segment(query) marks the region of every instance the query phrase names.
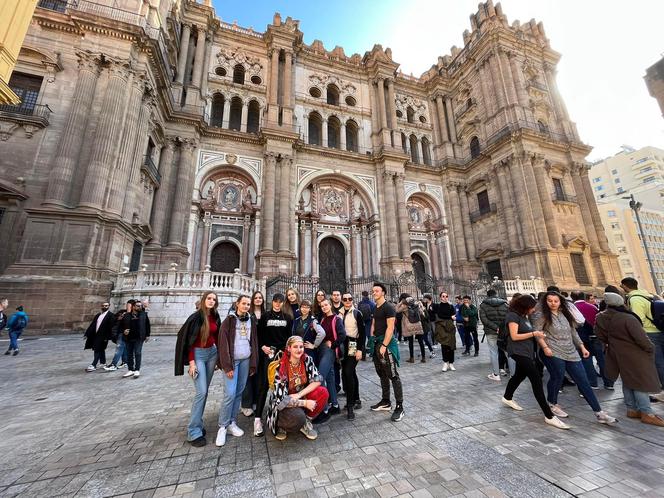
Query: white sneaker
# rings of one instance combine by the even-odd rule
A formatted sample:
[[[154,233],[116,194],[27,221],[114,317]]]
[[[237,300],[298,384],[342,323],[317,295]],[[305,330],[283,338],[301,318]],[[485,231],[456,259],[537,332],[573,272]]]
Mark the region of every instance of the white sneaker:
[[[595,412],[596,417],[598,422],[602,424],[613,424],[619,421],[615,418],[609,415],[605,412],[603,411],[599,411],[601,412]]]
[[[122,375],[123,378],[133,377],[134,376],[134,372],[133,371],[129,371]]]
[[[220,427],[217,434],[215,442],[216,446],[221,447],[225,445],[226,439],[226,433],[227,429],[222,427]]]
[[[241,408],[241,411],[243,415],[247,417],[251,417],[254,413],[253,409],[251,408]]]
[[[448,364],[446,361],[443,365],[442,370],[443,372],[447,372],[448,370]]]
[[[111,371],[116,371],[118,368],[114,365],[111,364],[110,366],[106,366],[105,365],[104,370],[108,372]]]
[[[449,370],[452,371],[456,371],[456,369],[453,364],[454,363],[449,363]]]
[[[551,410],[553,414],[557,417],[562,418],[566,418],[569,416],[568,415],[560,406],[556,404],[557,405],[550,405]]]
[[[500,369],[500,375],[503,376],[507,376],[508,374],[506,370],[504,369]]]
[[[244,435],[244,431],[240,428],[239,428],[235,422],[233,422],[225,429],[232,435],[238,437],[240,437]]]
[[[572,427],[562,421],[555,416],[550,419],[546,418],[545,419],[545,423],[560,429],[569,429]]]
[[[91,372],[96,371],[96,367],[91,364],[84,370],[87,372]]]
[[[501,377],[492,373],[487,376],[487,378],[491,380],[500,382],[501,381]]]
[[[523,409],[520,405],[513,400],[507,400],[506,398],[502,397],[501,399],[502,403],[511,408],[518,411],[522,411]]]
[[[651,397],[655,399],[660,402],[664,402],[664,391],[662,391],[659,393],[651,395]]]
[[[140,371],[135,371],[134,370],[133,375],[134,378],[138,378],[140,375]]]
[[[264,435],[264,431],[262,423],[260,418],[255,418],[254,423],[254,436],[259,437],[263,436]]]

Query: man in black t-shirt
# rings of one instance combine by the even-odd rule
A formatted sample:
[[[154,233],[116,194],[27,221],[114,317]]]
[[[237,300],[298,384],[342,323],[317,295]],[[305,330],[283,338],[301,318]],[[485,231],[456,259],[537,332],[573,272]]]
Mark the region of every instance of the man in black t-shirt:
[[[401,420],[404,414],[403,405],[403,393],[402,386],[398,372],[398,345],[396,340],[393,336],[394,332],[396,313],[395,307],[385,300],[386,288],[382,283],[374,283],[372,290],[376,308],[373,315],[372,328],[372,335],[375,339],[373,360],[376,371],[380,379],[382,392],[382,400],[370,407],[374,411],[387,411],[391,410],[390,391],[390,380],[394,390],[396,405],[391,418],[395,422]]]

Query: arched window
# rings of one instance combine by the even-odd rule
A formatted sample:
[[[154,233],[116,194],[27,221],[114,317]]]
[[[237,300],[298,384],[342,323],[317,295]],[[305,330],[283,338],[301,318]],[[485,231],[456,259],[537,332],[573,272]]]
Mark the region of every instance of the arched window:
[[[241,131],[242,109],[243,105],[242,100],[236,96],[231,99],[230,106],[229,129],[239,131]]]
[[[346,124],[346,149],[349,151],[358,152],[358,140],[359,130],[358,126],[354,120],[348,120]]]
[[[545,123],[540,120],[537,121],[538,128],[540,133],[547,134],[549,131],[548,127]]]
[[[480,144],[479,140],[477,136],[475,136],[471,138],[470,143],[470,150],[471,158],[475,158],[479,156],[480,154]]]
[[[328,119],[328,147],[333,148],[340,148],[340,133],[341,125],[339,119],[333,116]]]
[[[339,90],[336,85],[332,84],[331,84],[327,86],[327,102],[328,104],[338,106],[339,104]]]
[[[210,126],[215,127],[222,127],[223,114],[225,102],[224,96],[219,93],[215,93],[212,99],[210,118]]]
[[[429,140],[425,137],[423,137],[421,141],[422,155],[423,163],[427,165],[431,165],[432,163],[431,161],[430,144]]]
[[[260,108],[259,104],[256,100],[252,100],[249,104],[248,108],[247,121],[247,133],[258,133],[259,129],[260,115]]]
[[[233,74],[233,82],[239,84],[244,84],[245,78],[245,70],[243,65],[239,64],[238,64],[234,67]]]
[[[408,139],[404,133],[402,131],[401,136],[401,140],[403,152],[406,154],[408,154],[408,149],[407,142],[408,144]]]
[[[308,121],[308,143],[315,145],[322,145],[322,117],[317,112],[313,112],[309,114]]]
[[[417,138],[414,134],[409,136],[409,138],[411,157],[412,162],[418,164],[420,163],[418,148],[418,142]]]
[[[407,114],[407,122],[410,123],[414,123],[414,113],[415,115],[414,109],[410,106],[408,106],[406,110]]]

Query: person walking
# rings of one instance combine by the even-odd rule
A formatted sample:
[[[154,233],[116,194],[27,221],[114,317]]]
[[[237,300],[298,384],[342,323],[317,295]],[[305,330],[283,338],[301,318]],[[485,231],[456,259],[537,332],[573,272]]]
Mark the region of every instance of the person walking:
[[[559,292],[549,291],[543,297],[540,303],[541,314],[533,324],[534,328],[542,330],[546,337],[540,341],[544,354],[542,359],[550,375],[547,385],[547,399],[551,406],[552,411],[558,418],[565,418],[569,415],[558,405],[558,395],[563,383],[565,372],[569,374],[583,396],[594,412],[598,422],[604,424],[612,424],[618,421],[603,411],[589,382],[579,355],[579,350],[583,358],[588,358],[590,354],[585,347],[576,330],[574,318],[565,303],[565,299]]]
[[[501,378],[500,374],[501,372],[499,357],[498,338],[499,331],[505,327],[505,320],[508,310],[507,301],[498,297],[495,289],[489,289],[487,292],[487,298],[480,304],[479,313],[479,317],[483,325],[484,333],[489,351],[492,367],[492,373],[486,376],[491,380],[500,382]]]
[[[241,411],[246,417],[250,417],[254,415],[254,411],[256,407],[256,400],[258,396],[258,390],[257,375],[251,375],[248,379],[243,393],[241,405]],[[260,291],[255,291],[251,297],[251,304],[249,312],[254,323],[257,324],[261,318],[262,314],[265,313],[264,296]]]
[[[439,294],[440,303],[433,305],[433,311],[435,322],[435,341],[441,345],[441,349],[443,364],[442,371],[444,372],[457,370],[454,366],[454,353],[456,346],[456,332],[455,323],[457,312],[456,307],[449,302],[449,296],[447,292],[443,291]]]
[[[648,393],[659,392],[660,386],[654,359],[654,346],[649,339],[637,315],[625,308],[621,294],[605,292],[604,299],[607,308],[596,316],[595,329],[598,339],[606,345],[606,376],[615,381],[620,376],[623,388],[624,402],[627,407],[627,417],[637,419],[646,424],[664,427],[664,419],[654,414],[651,407]]]
[[[5,329],[8,320],[7,316],[5,312],[7,308],[9,305],[8,299],[4,298],[0,298],[0,332]]]
[[[455,321],[457,330],[461,340],[465,352],[466,349],[470,350],[470,344],[467,344],[466,340],[466,336],[464,328],[464,321],[461,313],[461,309],[463,305],[463,298],[459,295],[455,297],[455,305],[454,305],[456,312]]]
[[[433,297],[429,294],[424,294],[420,303],[423,312],[422,317],[422,326],[424,331],[423,340],[429,351],[430,356],[428,357],[431,359],[435,357],[435,353],[433,347],[434,320],[431,319]]]
[[[394,335],[396,316],[395,306],[386,301],[386,286],[379,282],[374,282],[372,291],[376,307],[372,324],[372,335],[375,339],[373,360],[376,372],[380,380],[382,395],[381,400],[370,407],[372,411],[391,411],[390,390],[390,381],[394,392],[396,404],[391,416],[392,421],[397,422],[401,420],[405,414],[403,407],[403,389],[398,370],[400,358],[397,340]]]
[[[363,351],[364,353],[366,335],[365,324],[362,313],[354,307],[352,294],[347,292],[342,295],[343,308],[340,313],[342,317],[346,336],[342,350],[343,354],[341,362],[343,381],[347,396],[346,401],[347,420],[351,420],[355,419],[354,410],[361,408],[361,404],[359,392],[359,381],[356,370],[358,362],[362,359]]]
[[[478,311],[475,305],[471,301],[471,297],[467,295],[463,296],[463,303],[461,307],[461,314],[464,324],[465,341],[466,347],[462,355],[470,355],[470,347],[471,343],[474,344],[474,355],[476,358],[479,354],[479,344],[477,328],[478,320]]]
[[[560,429],[570,429],[570,427],[555,416],[546,400],[542,384],[542,371],[538,364],[537,347],[536,341],[541,341],[544,336],[543,331],[535,330],[528,316],[533,314],[537,305],[536,299],[528,294],[524,294],[510,302],[509,310],[506,316],[506,324],[509,332],[507,350],[510,357],[515,361],[516,367],[514,373],[508,382],[503,396],[501,400],[503,404],[517,411],[524,410],[513,398],[514,393],[523,381],[528,378],[534,395],[545,417],[545,423]],[[544,353],[551,355],[550,350]]]
[[[29,322],[29,318],[22,305],[16,306],[16,312],[7,320],[7,329],[8,327],[10,341],[9,348],[4,355],[11,355],[13,350],[13,356],[17,356],[19,353],[19,349],[18,340]]]
[[[227,432],[236,437],[244,436],[244,431],[238,427],[236,418],[239,411],[243,392],[248,378],[256,373],[258,350],[257,325],[249,312],[252,299],[247,295],[240,295],[235,302],[236,311],[228,315],[221,324],[218,342],[219,364],[225,375],[225,389],[219,416],[219,427],[215,443],[218,448],[225,445]]]
[[[598,375],[593,358],[597,361],[604,388],[608,390],[614,390],[613,382],[605,376],[605,358],[602,344],[597,338],[594,330],[596,319],[599,309],[595,303],[592,294],[588,295],[580,291],[575,291],[570,294],[574,304],[584,317],[586,321],[581,325],[577,326],[577,331],[586,348],[590,354],[588,358],[583,358],[582,362],[592,389],[598,389]]]
[[[369,292],[365,290],[366,291],[362,291],[362,298],[356,308],[362,313],[365,324],[365,330],[367,334],[367,340],[365,349],[362,360],[366,360],[367,355],[370,356],[373,354],[373,337],[369,335],[371,330],[371,323],[373,319],[373,315],[375,308],[375,304],[369,297]]]
[[[396,308],[397,316],[400,316],[402,334],[407,339],[409,350],[409,358],[406,362],[415,363],[414,354],[414,338],[416,337],[420,346],[421,358],[422,363],[426,362],[425,350],[423,338],[424,332],[422,321],[423,309],[421,309],[418,302],[408,294],[402,293],[399,299],[399,303]]]
[[[140,375],[140,371],[142,360],[142,352],[143,344],[149,340],[150,332],[150,322],[147,314],[143,312],[141,301],[136,301],[133,305],[131,312],[124,315],[122,321],[122,327],[127,355],[127,359],[128,371],[121,377],[126,378],[132,377],[137,379]]]
[[[116,312],[115,317],[115,324],[111,333],[110,340],[116,344],[116,349],[113,357],[111,363],[103,367],[106,372],[115,371],[119,368],[126,366],[127,360],[127,356],[122,325],[124,315],[132,311],[133,305],[136,301],[133,299],[126,301],[125,308]]]
[[[101,311],[94,316],[84,335],[86,339],[84,349],[93,349],[93,362],[86,368],[86,372],[92,372],[96,370],[98,363],[105,368],[106,362],[106,357],[105,352],[108,342],[112,335],[115,324],[115,317],[113,313],[109,311],[110,305],[107,301],[101,304]]]
[[[199,302],[198,310],[190,315],[178,332],[175,351],[175,376],[182,376],[184,372],[184,367],[188,365],[188,374],[192,378],[195,389],[195,395],[193,399],[189,424],[187,430],[187,440],[192,446],[201,447],[206,445],[203,417],[210,385],[218,360],[217,340],[221,322],[218,312],[218,298],[214,292],[208,291],[203,294]]]

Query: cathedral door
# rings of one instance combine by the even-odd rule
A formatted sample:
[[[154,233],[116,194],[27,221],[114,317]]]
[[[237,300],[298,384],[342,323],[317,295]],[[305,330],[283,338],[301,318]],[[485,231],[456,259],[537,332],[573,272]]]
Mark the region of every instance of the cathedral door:
[[[412,265],[413,271],[418,287],[423,292],[427,291],[423,289],[426,285],[426,267],[423,258],[418,254],[414,254],[411,256],[412,260]]]
[[[221,242],[215,246],[211,253],[210,262],[211,271],[216,272],[233,273],[236,268],[240,268],[240,252],[237,246],[229,242]]]
[[[345,251],[343,244],[338,240],[332,237],[327,237],[322,240],[319,247],[319,268],[320,286],[328,295],[334,290],[339,290],[343,292],[346,288],[345,279],[346,274]]]

